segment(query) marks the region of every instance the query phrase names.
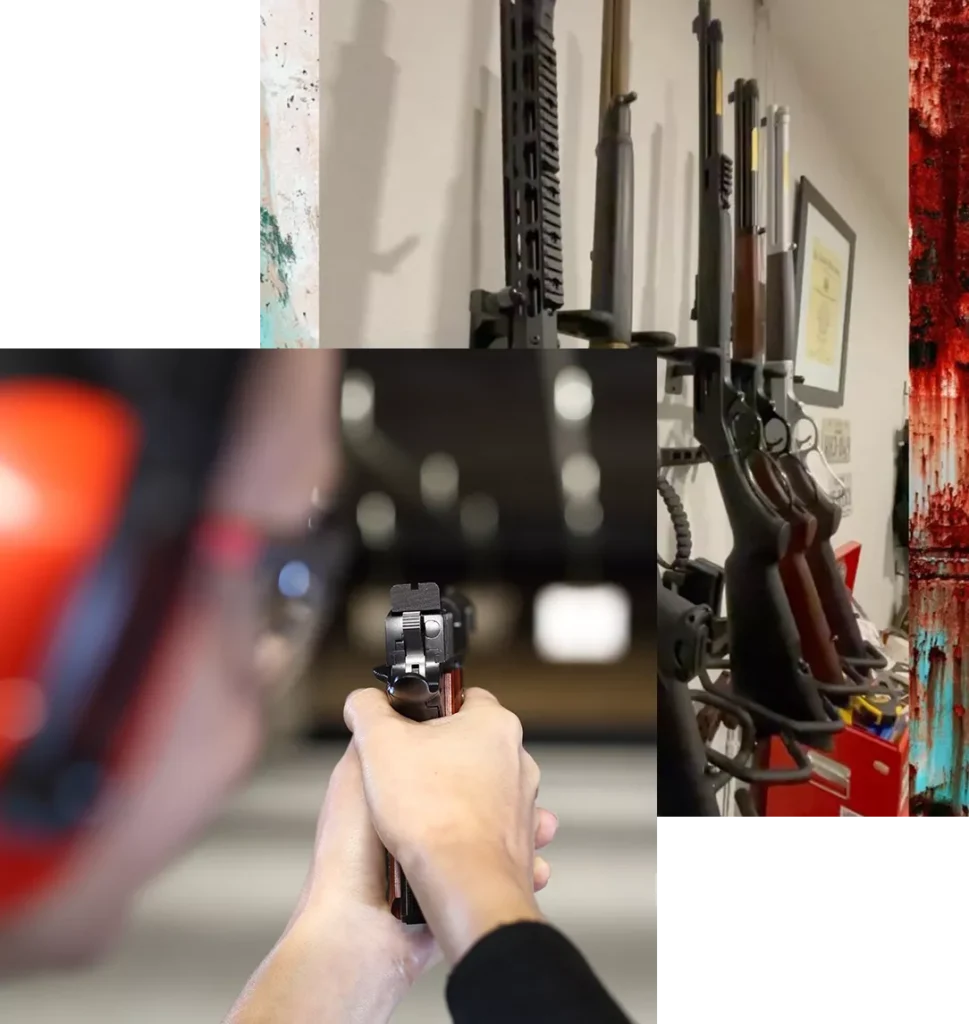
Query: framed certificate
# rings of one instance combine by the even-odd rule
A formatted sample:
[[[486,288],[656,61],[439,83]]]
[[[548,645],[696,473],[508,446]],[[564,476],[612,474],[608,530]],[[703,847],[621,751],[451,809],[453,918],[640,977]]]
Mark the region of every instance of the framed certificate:
[[[807,178],[801,177],[798,187],[795,217],[797,320],[795,367],[795,395],[806,405],[838,408],[843,405],[847,360],[856,235],[847,223]]]

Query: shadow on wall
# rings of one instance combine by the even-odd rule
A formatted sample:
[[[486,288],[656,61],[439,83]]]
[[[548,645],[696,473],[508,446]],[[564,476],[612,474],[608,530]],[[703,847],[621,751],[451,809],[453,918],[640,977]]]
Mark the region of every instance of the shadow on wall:
[[[567,95],[571,100],[562,112],[562,133],[561,186],[563,217],[564,280],[566,303],[569,308],[581,308],[584,302],[579,296],[580,267],[579,257],[582,247],[578,239],[567,235],[576,229],[580,204],[579,174],[584,148],[581,113],[584,81],[584,67],[580,44],[576,35],[570,32],[568,36],[565,78],[568,86],[564,92],[560,90],[560,98]],[[591,244],[588,249],[591,259]]]
[[[391,274],[420,243],[417,235],[408,236],[386,252],[375,252],[386,165],[389,134],[395,103],[395,87],[400,68],[384,51],[390,8],[384,0],[361,0],[353,40],[341,47],[335,78],[326,93],[320,114],[329,118],[320,160],[320,341],[322,347],[359,347],[363,344],[371,274]]]
[[[469,343],[469,296],[473,287],[496,287],[483,280],[491,274],[492,254],[503,253],[502,168],[500,131],[501,99],[499,79],[487,68],[497,13],[497,4],[492,0],[472,0],[464,91],[460,108],[463,124],[458,136],[458,170],[449,187],[448,206],[441,248],[437,321],[432,336],[433,346],[443,348],[466,348]],[[496,131],[488,131],[492,121],[498,126]]]

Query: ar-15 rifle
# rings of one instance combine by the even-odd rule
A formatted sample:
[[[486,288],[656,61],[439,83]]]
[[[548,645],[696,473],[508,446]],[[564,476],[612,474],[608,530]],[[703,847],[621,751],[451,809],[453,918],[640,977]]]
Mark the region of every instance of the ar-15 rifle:
[[[830,542],[841,522],[842,508],[823,490],[804,464],[807,453],[817,446],[818,430],[794,394],[795,322],[796,298],[790,174],[790,112],[785,106],[771,106],[762,125],[767,129],[768,177],[768,245],[766,295],[766,337],[763,391],[759,404],[768,448],[774,452],[797,499],[817,526],[805,549],[804,556],[837,653],[857,684],[862,684],[864,671],[885,668],[885,659],[862,639],[847,590]],[[808,425],[812,437],[807,445],[797,443],[796,432],[800,424]],[[848,683],[842,692],[865,692]]]
[[[751,463],[760,459],[761,427],[757,411],[726,376],[731,320],[731,228],[729,215],[733,168],[723,149],[722,26],[711,18],[710,0],[700,0],[694,31],[698,38],[700,63],[700,247],[696,294],[697,348],[662,353],[690,364],[694,378],[694,432],[705,457],[713,465],[733,535],[733,548],[725,563],[730,666],[733,699],[754,718],[760,737],[790,733],[817,746],[830,744],[830,735],[844,727],[831,703],[823,699],[804,661],[797,628],[781,579],[779,565],[789,546],[791,529],[770,505],[755,481]]]
[[[632,313],[634,180],[630,106],[637,96],[628,90],[630,0],[603,0],[602,70],[592,273],[592,310],[564,311],[563,232],[559,175],[559,152],[557,62],[554,39],[554,0],[500,0],[505,266],[505,288],[498,292],[471,291],[471,348],[556,348],[560,333],[585,339],[594,347],[669,346],[675,337],[663,332],[632,332]]]
[[[460,709],[464,697],[462,668],[469,634],[473,629],[473,605],[453,589],[442,597],[437,583],[395,585],[390,592],[391,608],[385,623],[386,665],[374,668],[374,675],[386,686],[389,702],[399,713],[415,721],[421,722],[454,714]],[[393,915],[407,925],[424,923],[424,917],[411,889],[394,858],[388,854],[388,897]]]

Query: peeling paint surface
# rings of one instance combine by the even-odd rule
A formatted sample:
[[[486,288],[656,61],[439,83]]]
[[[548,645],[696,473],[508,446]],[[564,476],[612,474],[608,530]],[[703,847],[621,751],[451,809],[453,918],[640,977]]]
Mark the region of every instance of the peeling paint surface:
[[[260,219],[260,346],[264,348],[311,348],[319,346],[319,0],[261,0],[261,196]]]
[[[963,816],[969,803],[969,628],[969,5],[963,0],[910,0],[910,342],[911,366],[910,433],[910,612],[914,646],[912,664],[912,723],[913,797],[918,803],[949,807],[950,813]]]

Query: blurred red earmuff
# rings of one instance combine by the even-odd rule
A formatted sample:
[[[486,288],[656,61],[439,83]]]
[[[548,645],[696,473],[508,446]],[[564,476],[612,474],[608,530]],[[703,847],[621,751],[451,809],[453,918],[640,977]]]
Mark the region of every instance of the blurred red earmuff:
[[[49,697],[40,674],[45,653],[71,593],[99,556],[117,524],[140,445],[140,428],[136,415],[115,395],[73,382],[26,378],[0,382],[0,782],[13,757],[42,730],[49,710]],[[67,850],[63,839],[38,845],[9,832],[0,823],[0,909],[27,897],[56,872]]]

